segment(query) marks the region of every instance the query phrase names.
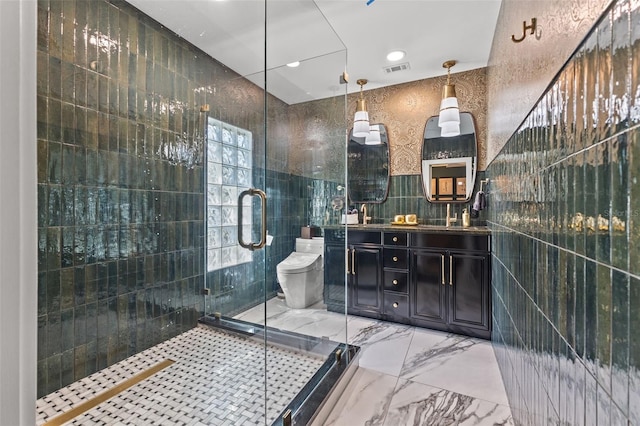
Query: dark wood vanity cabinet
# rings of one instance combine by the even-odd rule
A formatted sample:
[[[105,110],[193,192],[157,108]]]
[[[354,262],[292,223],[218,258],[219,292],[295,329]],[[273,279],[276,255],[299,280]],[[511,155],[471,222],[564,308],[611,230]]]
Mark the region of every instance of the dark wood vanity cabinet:
[[[439,232],[383,230],[377,231],[349,231],[348,246],[345,251],[344,231],[327,230],[325,234],[325,302],[330,311],[344,312],[344,278],[347,277],[347,309],[350,314],[359,315],[442,330],[482,338],[490,338],[491,313],[490,286],[490,235],[486,233],[476,234],[466,231],[449,231]]]
[[[379,231],[349,232],[349,244],[345,252],[344,231],[336,230],[325,230],[325,261],[324,276],[325,280],[324,301],[330,311],[344,312],[345,302],[345,293],[344,282],[346,276],[348,296],[347,300],[349,313],[366,316],[377,317],[382,305],[382,291],[380,287],[382,257],[381,236]]]
[[[490,338],[490,300],[489,265],[490,259],[488,254],[468,253],[453,251],[435,251],[417,249],[413,251],[411,268],[413,272],[411,290],[411,316],[414,324],[479,337]]]
[[[328,230],[325,233],[324,264],[324,301],[329,311],[344,313],[346,308],[345,303],[347,299],[345,295],[345,276],[346,254],[344,238],[344,231]]]
[[[349,306],[350,312],[366,316],[371,316],[376,317],[382,305],[382,294],[380,286],[381,278],[380,267],[382,250],[378,247],[367,247],[354,245],[350,245],[349,249],[350,255],[349,280],[348,278],[351,298]]]

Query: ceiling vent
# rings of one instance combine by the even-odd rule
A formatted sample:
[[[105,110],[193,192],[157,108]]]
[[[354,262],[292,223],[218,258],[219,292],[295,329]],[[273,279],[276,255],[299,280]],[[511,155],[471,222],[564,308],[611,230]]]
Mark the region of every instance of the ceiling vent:
[[[383,67],[383,68],[387,74],[406,70],[410,69],[410,66],[408,62],[406,63],[398,64],[386,67]]]

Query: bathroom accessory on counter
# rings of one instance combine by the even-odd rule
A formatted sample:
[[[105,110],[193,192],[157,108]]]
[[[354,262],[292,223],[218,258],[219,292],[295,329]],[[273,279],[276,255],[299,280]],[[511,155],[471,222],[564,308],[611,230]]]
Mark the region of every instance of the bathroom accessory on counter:
[[[395,215],[393,220],[392,223],[395,224],[403,224],[405,221],[405,216],[403,215]]]
[[[466,208],[463,209],[462,218],[462,223],[463,227],[469,227],[470,225],[470,215]]]
[[[321,235],[320,228],[312,226],[306,226],[301,228],[301,238],[308,239],[319,236]]]
[[[341,224],[357,224],[359,223],[359,219],[357,211],[355,212],[357,213],[351,213],[343,214]]]
[[[417,225],[417,216],[414,214],[409,214],[405,215],[395,215],[393,220],[391,222],[392,225],[403,225],[410,226]]]

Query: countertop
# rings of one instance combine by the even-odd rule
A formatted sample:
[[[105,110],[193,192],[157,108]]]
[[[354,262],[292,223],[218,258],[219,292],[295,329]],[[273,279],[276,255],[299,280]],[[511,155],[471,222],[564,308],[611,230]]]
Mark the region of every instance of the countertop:
[[[492,233],[487,226],[477,226],[463,227],[457,224],[447,227],[443,225],[431,225],[427,224],[409,225],[397,225],[372,223],[374,224],[357,224],[347,225],[348,230],[359,231],[395,231],[418,232],[443,233],[456,233],[471,234],[488,235]],[[344,229],[344,225],[329,225],[324,227],[324,229],[328,229],[339,230]]]

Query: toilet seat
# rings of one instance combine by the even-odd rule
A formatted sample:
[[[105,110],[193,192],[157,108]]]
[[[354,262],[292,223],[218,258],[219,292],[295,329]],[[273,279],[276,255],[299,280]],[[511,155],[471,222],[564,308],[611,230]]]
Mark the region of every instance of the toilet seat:
[[[282,273],[286,273],[290,274],[295,273],[303,273],[315,269],[316,262],[322,256],[317,254],[293,252],[285,259],[277,265],[277,270]]]

